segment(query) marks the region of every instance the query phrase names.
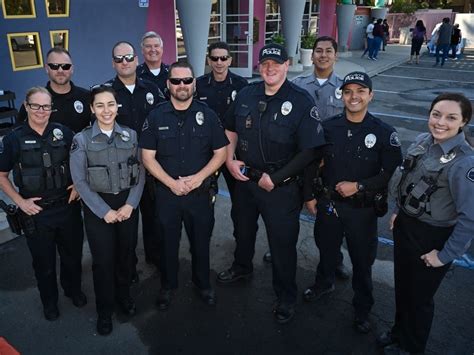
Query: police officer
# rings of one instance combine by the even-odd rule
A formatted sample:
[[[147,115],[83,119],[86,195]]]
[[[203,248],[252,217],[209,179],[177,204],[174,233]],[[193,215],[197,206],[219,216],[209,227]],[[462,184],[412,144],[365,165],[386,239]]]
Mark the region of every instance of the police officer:
[[[118,76],[108,82],[116,92],[117,99],[120,106],[118,112],[117,123],[124,125],[134,130],[139,134],[147,116],[160,102],[164,101],[164,97],[160,89],[155,84],[137,76],[136,69],[137,71],[138,60],[133,45],[125,41],[120,41],[115,44],[112,50],[113,59],[112,64]],[[144,193],[140,202],[140,208],[142,223],[142,229],[145,258],[146,262],[158,266],[159,244],[159,238],[158,231],[154,227],[154,184],[152,176],[148,175],[145,184]],[[135,271],[132,278],[133,282],[138,282],[138,275]],[[137,263],[138,258],[134,257]]]
[[[231,268],[218,274],[218,283],[231,283],[251,276],[253,269],[252,261],[254,254],[256,234],[256,221],[261,213],[265,224],[272,258],[273,278],[273,287],[277,297],[274,312],[276,322],[285,323],[294,317],[297,289],[295,281],[296,267],[296,246],[299,230],[299,215],[303,200],[297,177],[308,163],[315,158],[316,147],[324,144],[323,130],[311,98],[307,92],[286,80],[289,63],[285,48],[277,44],[270,44],[263,47],[259,54],[259,70],[263,81],[248,86],[239,93],[234,104],[229,110],[225,118],[226,133],[230,141],[226,164],[230,172],[237,180],[234,192],[236,239],[235,259]],[[234,152],[240,160],[234,160]]]
[[[231,72],[229,68],[232,62],[232,58],[230,54],[229,47],[225,42],[213,42],[208,49],[208,56],[207,61],[212,70],[211,72],[200,77],[196,81],[196,88],[197,98],[202,101],[207,103],[209,107],[215,111],[222,122],[225,113],[229,107],[234,101],[238,92],[249,83],[246,79]],[[235,184],[235,180],[223,164],[221,170],[226,182],[231,199],[233,202],[233,191]],[[231,216],[234,221],[234,210],[231,206]]]
[[[295,78],[292,83],[294,83],[307,91],[313,98],[318,109],[318,116],[324,121],[335,115],[342,113],[344,108],[342,100],[342,92],[340,88],[343,81],[334,71],[334,66],[338,57],[337,48],[337,43],[332,37],[326,36],[321,36],[316,39],[313,48],[312,58],[314,67],[314,72],[308,76]],[[344,280],[350,278],[350,273],[344,265],[342,252],[339,252],[337,258],[336,277]]]
[[[89,91],[74,85],[70,78],[74,71],[74,66],[69,52],[65,49],[61,47],[54,47],[47,52],[46,59],[47,63],[45,67],[46,72],[49,78],[46,88],[51,93],[53,100],[53,109],[50,114],[50,121],[59,123],[69,128],[74,132],[79,132],[90,124],[91,118],[91,113],[89,105]],[[27,120],[27,111],[22,104],[17,119],[20,123]]]
[[[344,113],[333,117],[322,123],[328,144],[324,152],[323,165],[320,169],[315,198],[306,202],[307,208],[315,214],[317,210],[314,232],[315,240],[320,252],[320,260],[317,270],[315,284],[304,291],[303,298],[308,302],[317,300],[322,296],[334,291],[334,280],[337,258],[343,237],[347,239],[347,245],[353,268],[353,284],[354,295],[352,303],[355,309],[354,327],[358,332],[365,333],[371,331],[368,316],[373,304],[371,269],[376,257],[377,243],[377,214],[383,214],[383,195],[393,171],[401,161],[401,152],[399,139],[395,130],[368,112],[368,105],[373,96],[371,79],[366,73],[352,72],[347,75],[342,86],[342,97],[345,107]]]
[[[155,83],[164,94],[167,90],[166,85],[166,81],[168,77],[169,66],[162,62],[163,50],[163,41],[160,35],[153,31],[149,31],[144,34],[141,41],[141,46],[144,62],[137,67],[137,75],[141,78]]]
[[[408,149],[404,162],[394,174],[390,183],[390,196],[394,201],[394,212],[390,221],[395,243],[394,250],[394,261],[396,306],[395,323],[391,331],[381,335],[378,339],[379,345],[387,345],[384,349],[385,354],[419,354],[424,353],[432,322],[434,311],[434,296],[453,260],[462,256],[470,246],[474,227],[474,151],[468,143],[462,130],[470,121],[472,114],[472,104],[464,95],[456,93],[445,93],[436,97],[430,106],[428,125],[429,133],[420,134]]]
[[[178,256],[182,225],[184,224],[190,243],[192,258],[192,281],[199,291],[200,296],[207,305],[215,305],[216,299],[209,278],[209,245],[214,223],[213,196],[215,192],[210,191],[211,182],[217,170],[225,161],[227,140],[223,128],[214,112],[206,105],[194,99],[195,81],[191,65],[185,62],[176,62],[169,67],[168,89],[170,93],[170,101],[160,105],[151,113],[144,125],[140,140],[144,164],[150,173],[157,179],[156,208],[162,241],[160,250],[161,288],[157,301],[160,311],[168,308],[172,298],[171,290],[178,287]]]
[[[28,90],[24,103],[28,117],[27,121],[5,136],[0,145],[0,187],[13,201],[19,208],[21,224],[33,261],[33,265],[46,320],[53,321],[59,317],[58,303],[58,291],[56,277],[56,248],[60,256],[60,280],[65,296],[71,298],[75,307],[83,307],[88,302],[81,290],[81,267],[83,232],[80,205],[76,200],[77,194],[72,184],[69,169],[69,149],[72,141],[73,131],[58,123],[48,122],[52,109],[52,96],[46,88],[34,87]],[[13,181],[19,189],[18,193],[7,176],[13,168]]]
[[[71,150],[71,174],[76,187],[84,203],[84,212],[85,226],[92,257],[94,286],[96,297],[96,307],[98,315],[97,330],[100,335],[108,335],[113,329],[111,318],[116,298],[123,312],[128,315],[134,315],[136,311],[135,303],[130,296],[131,277],[134,267],[134,251],[138,230],[138,207],[144,184],[144,169],[138,159],[138,144],[136,132],[115,122],[118,110],[115,92],[111,87],[104,85],[91,88],[91,109],[96,118],[92,126],[75,135]]]

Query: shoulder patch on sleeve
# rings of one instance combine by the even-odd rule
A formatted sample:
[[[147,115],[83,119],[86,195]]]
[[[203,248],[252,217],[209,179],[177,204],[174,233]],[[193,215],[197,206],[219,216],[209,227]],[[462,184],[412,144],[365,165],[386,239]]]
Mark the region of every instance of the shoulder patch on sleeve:
[[[78,149],[78,144],[75,138],[74,138],[71,145],[70,152],[72,153]]]
[[[400,143],[399,137],[397,132],[392,132],[390,136],[390,145],[396,147],[400,147],[401,145],[401,141]]]
[[[144,123],[142,127],[142,132],[148,129],[149,127],[148,119],[145,119]]]
[[[467,173],[466,175],[467,179],[471,181],[472,182],[474,182],[474,168],[470,168]]]
[[[321,121],[321,117],[320,117],[318,108],[316,105],[312,107],[310,111],[310,117],[318,121]]]

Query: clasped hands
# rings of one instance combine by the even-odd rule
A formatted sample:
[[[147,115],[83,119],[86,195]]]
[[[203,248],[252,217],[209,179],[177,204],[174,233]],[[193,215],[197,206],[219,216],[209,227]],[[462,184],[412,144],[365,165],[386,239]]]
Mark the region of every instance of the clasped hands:
[[[109,210],[105,216],[104,217],[105,222],[108,223],[112,223],[121,222],[129,219],[133,211],[133,207],[129,204],[125,204],[117,210],[113,210],[113,209]]]
[[[195,189],[201,186],[203,180],[196,174],[184,177],[180,177],[177,179],[175,179],[173,184],[170,188],[173,193],[178,196],[182,196],[186,195]]]

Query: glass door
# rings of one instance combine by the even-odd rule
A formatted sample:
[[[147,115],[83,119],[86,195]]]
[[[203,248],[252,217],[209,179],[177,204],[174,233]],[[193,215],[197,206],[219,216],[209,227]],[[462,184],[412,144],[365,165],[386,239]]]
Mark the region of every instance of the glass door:
[[[253,57],[253,18],[254,0],[222,0],[223,27],[222,32],[222,38],[230,47],[232,58],[232,62],[231,71],[241,76],[248,77],[252,77]]]

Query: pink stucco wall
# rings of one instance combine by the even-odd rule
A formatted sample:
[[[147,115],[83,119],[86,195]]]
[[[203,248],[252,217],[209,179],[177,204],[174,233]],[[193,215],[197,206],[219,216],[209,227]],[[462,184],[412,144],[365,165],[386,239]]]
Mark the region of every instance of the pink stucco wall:
[[[319,26],[319,36],[329,36],[336,37],[336,6],[337,0],[325,0],[320,2],[319,13],[320,13]]]
[[[156,31],[162,38],[164,43],[163,62],[168,64],[175,62],[177,57],[176,48],[175,17],[175,7],[174,0],[150,0],[147,19],[147,31]]]

